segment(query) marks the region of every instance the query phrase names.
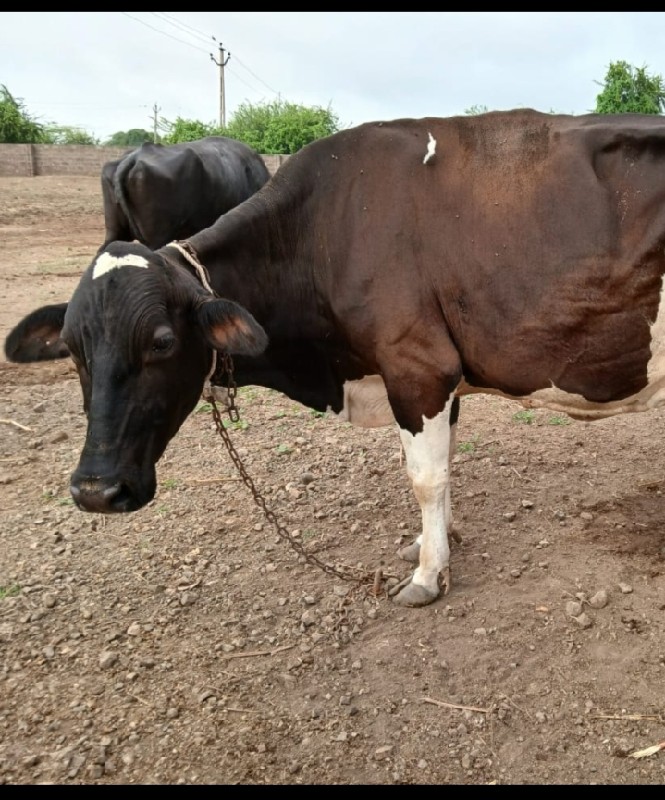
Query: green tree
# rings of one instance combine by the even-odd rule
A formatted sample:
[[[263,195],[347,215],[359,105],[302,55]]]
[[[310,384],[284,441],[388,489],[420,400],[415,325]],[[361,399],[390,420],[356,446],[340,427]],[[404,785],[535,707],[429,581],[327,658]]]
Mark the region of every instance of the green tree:
[[[100,145],[99,140],[85,130],[76,127],[48,125],[44,129],[44,143],[63,145]]]
[[[153,133],[143,129],[130,129],[127,131],[118,131],[111,136],[104,142],[105,146],[122,147],[126,146],[133,147],[138,147],[145,142],[153,142]],[[158,134],[157,141],[162,141]]]
[[[160,121],[160,127],[167,130],[162,140],[166,144],[172,144],[180,142],[193,141],[213,135],[228,135],[223,133],[221,129],[213,123],[208,124],[194,120],[188,120],[177,116],[176,121],[171,123],[166,120]]]
[[[15,99],[3,83],[0,87],[0,143],[43,143],[45,138],[44,126],[31,117],[25,109],[23,102],[19,99]]]
[[[605,114],[618,113],[630,113],[661,114],[665,109],[665,86],[661,75],[649,75],[645,67],[637,68],[624,61],[617,61],[610,64],[603,83],[595,82],[603,87],[601,92],[597,95],[595,113]]]
[[[488,112],[488,107],[484,105],[478,105],[476,104],[464,110],[465,115],[476,115],[483,114]]]
[[[225,130],[225,135],[245,142],[262,154],[293,154],[310,142],[329,135],[339,130],[339,120],[330,108],[311,107],[280,100],[253,105],[249,103],[242,104],[237,108]]]

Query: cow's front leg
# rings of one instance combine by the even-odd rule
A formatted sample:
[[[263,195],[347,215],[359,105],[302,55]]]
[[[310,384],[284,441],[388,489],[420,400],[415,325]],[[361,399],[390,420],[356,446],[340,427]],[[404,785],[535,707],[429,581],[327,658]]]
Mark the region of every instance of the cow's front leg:
[[[421,606],[429,604],[438,597],[442,587],[445,595],[450,590],[449,545],[447,531],[447,521],[450,517],[449,480],[450,432],[450,412],[455,397],[450,397],[443,410],[432,419],[424,419],[423,430],[414,435],[400,427],[400,435],[405,452],[407,473],[411,479],[415,495],[420,505],[422,518],[422,533],[420,537],[420,547],[419,564],[412,576],[393,590],[399,590],[394,597],[396,603],[407,606]]]
[[[450,478],[446,484],[445,491],[444,507],[445,509],[445,523],[447,534],[453,538],[458,544],[461,544],[462,538],[459,532],[453,527],[452,516],[452,510]],[[449,454],[449,477],[450,475],[450,463],[455,451],[457,423],[459,415],[460,405],[460,399],[455,397],[452,404],[449,423],[450,438],[448,450]],[[412,543],[403,547],[398,550],[398,556],[402,559],[410,563],[418,564],[420,560],[420,553],[423,535],[421,533]]]

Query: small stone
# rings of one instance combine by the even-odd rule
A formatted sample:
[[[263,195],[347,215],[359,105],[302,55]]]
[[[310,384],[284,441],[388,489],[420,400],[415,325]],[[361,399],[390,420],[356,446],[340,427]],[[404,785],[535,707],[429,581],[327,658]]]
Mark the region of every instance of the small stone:
[[[582,612],[582,604],[577,601],[570,601],[566,603],[565,610],[567,615],[571,617],[578,617]]]
[[[533,508],[534,504],[533,501],[524,499],[526,500],[521,500],[521,506],[526,509],[528,509]]]
[[[310,608],[301,615],[301,622],[305,627],[309,627],[313,625],[317,622],[317,615],[315,611]]]
[[[53,608],[56,604],[56,598],[53,594],[45,593],[42,599],[43,605],[47,608]]]
[[[540,711],[536,711],[538,712],[535,712],[535,716],[536,720],[540,723],[542,723],[546,722],[547,718],[544,712]]]
[[[376,749],[374,754],[376,760],[383,760],[393,752],[394,748],[392,745],[385,745]]]
[[[599,609],[603,608],[607,605],[608,601],[608,595],[605,589],[601,589],[594,594],[589,600],[589,604],[592,608]]]
[[[633,588],[630,584],[624,583],[618,583],[620,590],[623,594],[628,594],[633,592]]]
[[[516,512],[512,511],[503,514],[504,519],[505,519],[510,522],[514,520],[516,516]]]
[[[141,632],[141,626],[138,622],[134,621],[130,625],[127,630],[127,634],[131,636],[138,636]]]
[[[480,627],[475,629],[474,629],[473,633],[476,635],[481,636],[486,636],[487,634],[487,629],[484,627]]]
[[[43,649],[44,657],[47,659],[53,659],[55,656],[55,649],[52,645],[48,645]]]
[[[582,520],[586,522],[589,522],[593,520],[593,514],[587,511],[582,511],[579,516]]]
[[[118,657],[117,653],[110,651],[101,651],[99,658],[99,665],[101,669],[108,669],[112,667],[117,661]]]
[[[580,615],[573,617],[574,620],[579,627],[583,629],[586,629],[591,627],[593,623],[591,619],[587,614],[583,612]]]

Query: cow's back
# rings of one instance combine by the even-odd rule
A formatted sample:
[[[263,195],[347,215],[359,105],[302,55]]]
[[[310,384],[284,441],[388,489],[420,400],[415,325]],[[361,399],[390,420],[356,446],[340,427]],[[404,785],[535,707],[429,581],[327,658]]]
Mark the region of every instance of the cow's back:
[[[145,143],[118,162],[112,162],[103,169],[102,182],[107,232],[106,243],[115,239],[129,240],[136,239],[154,250],[173,240],[186,238],[214,223],[218,217],[254,194],[271,177],[262,157],[246,144],[226,137],[207,137],[200,140],[169,145]]]

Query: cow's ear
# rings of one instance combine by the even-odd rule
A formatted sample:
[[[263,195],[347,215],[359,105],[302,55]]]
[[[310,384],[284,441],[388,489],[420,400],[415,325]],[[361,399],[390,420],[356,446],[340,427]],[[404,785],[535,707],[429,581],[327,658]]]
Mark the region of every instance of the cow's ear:
[[[69,356],[69,350],[60,336],[68,303],[57,304],[44,306],[30,313],[11,330],[5,341],[5,354],[8,361],[22,363],[36,362],[61,358]]]
[[[223,299],[216,299],[204,303],[199,309],[199,323],[206,339],[214,348],[225,351],[231,354],[254,356],[260,355],[265,349],[268,343],[267,335],[262,327],[247,310],[235,302]]]

